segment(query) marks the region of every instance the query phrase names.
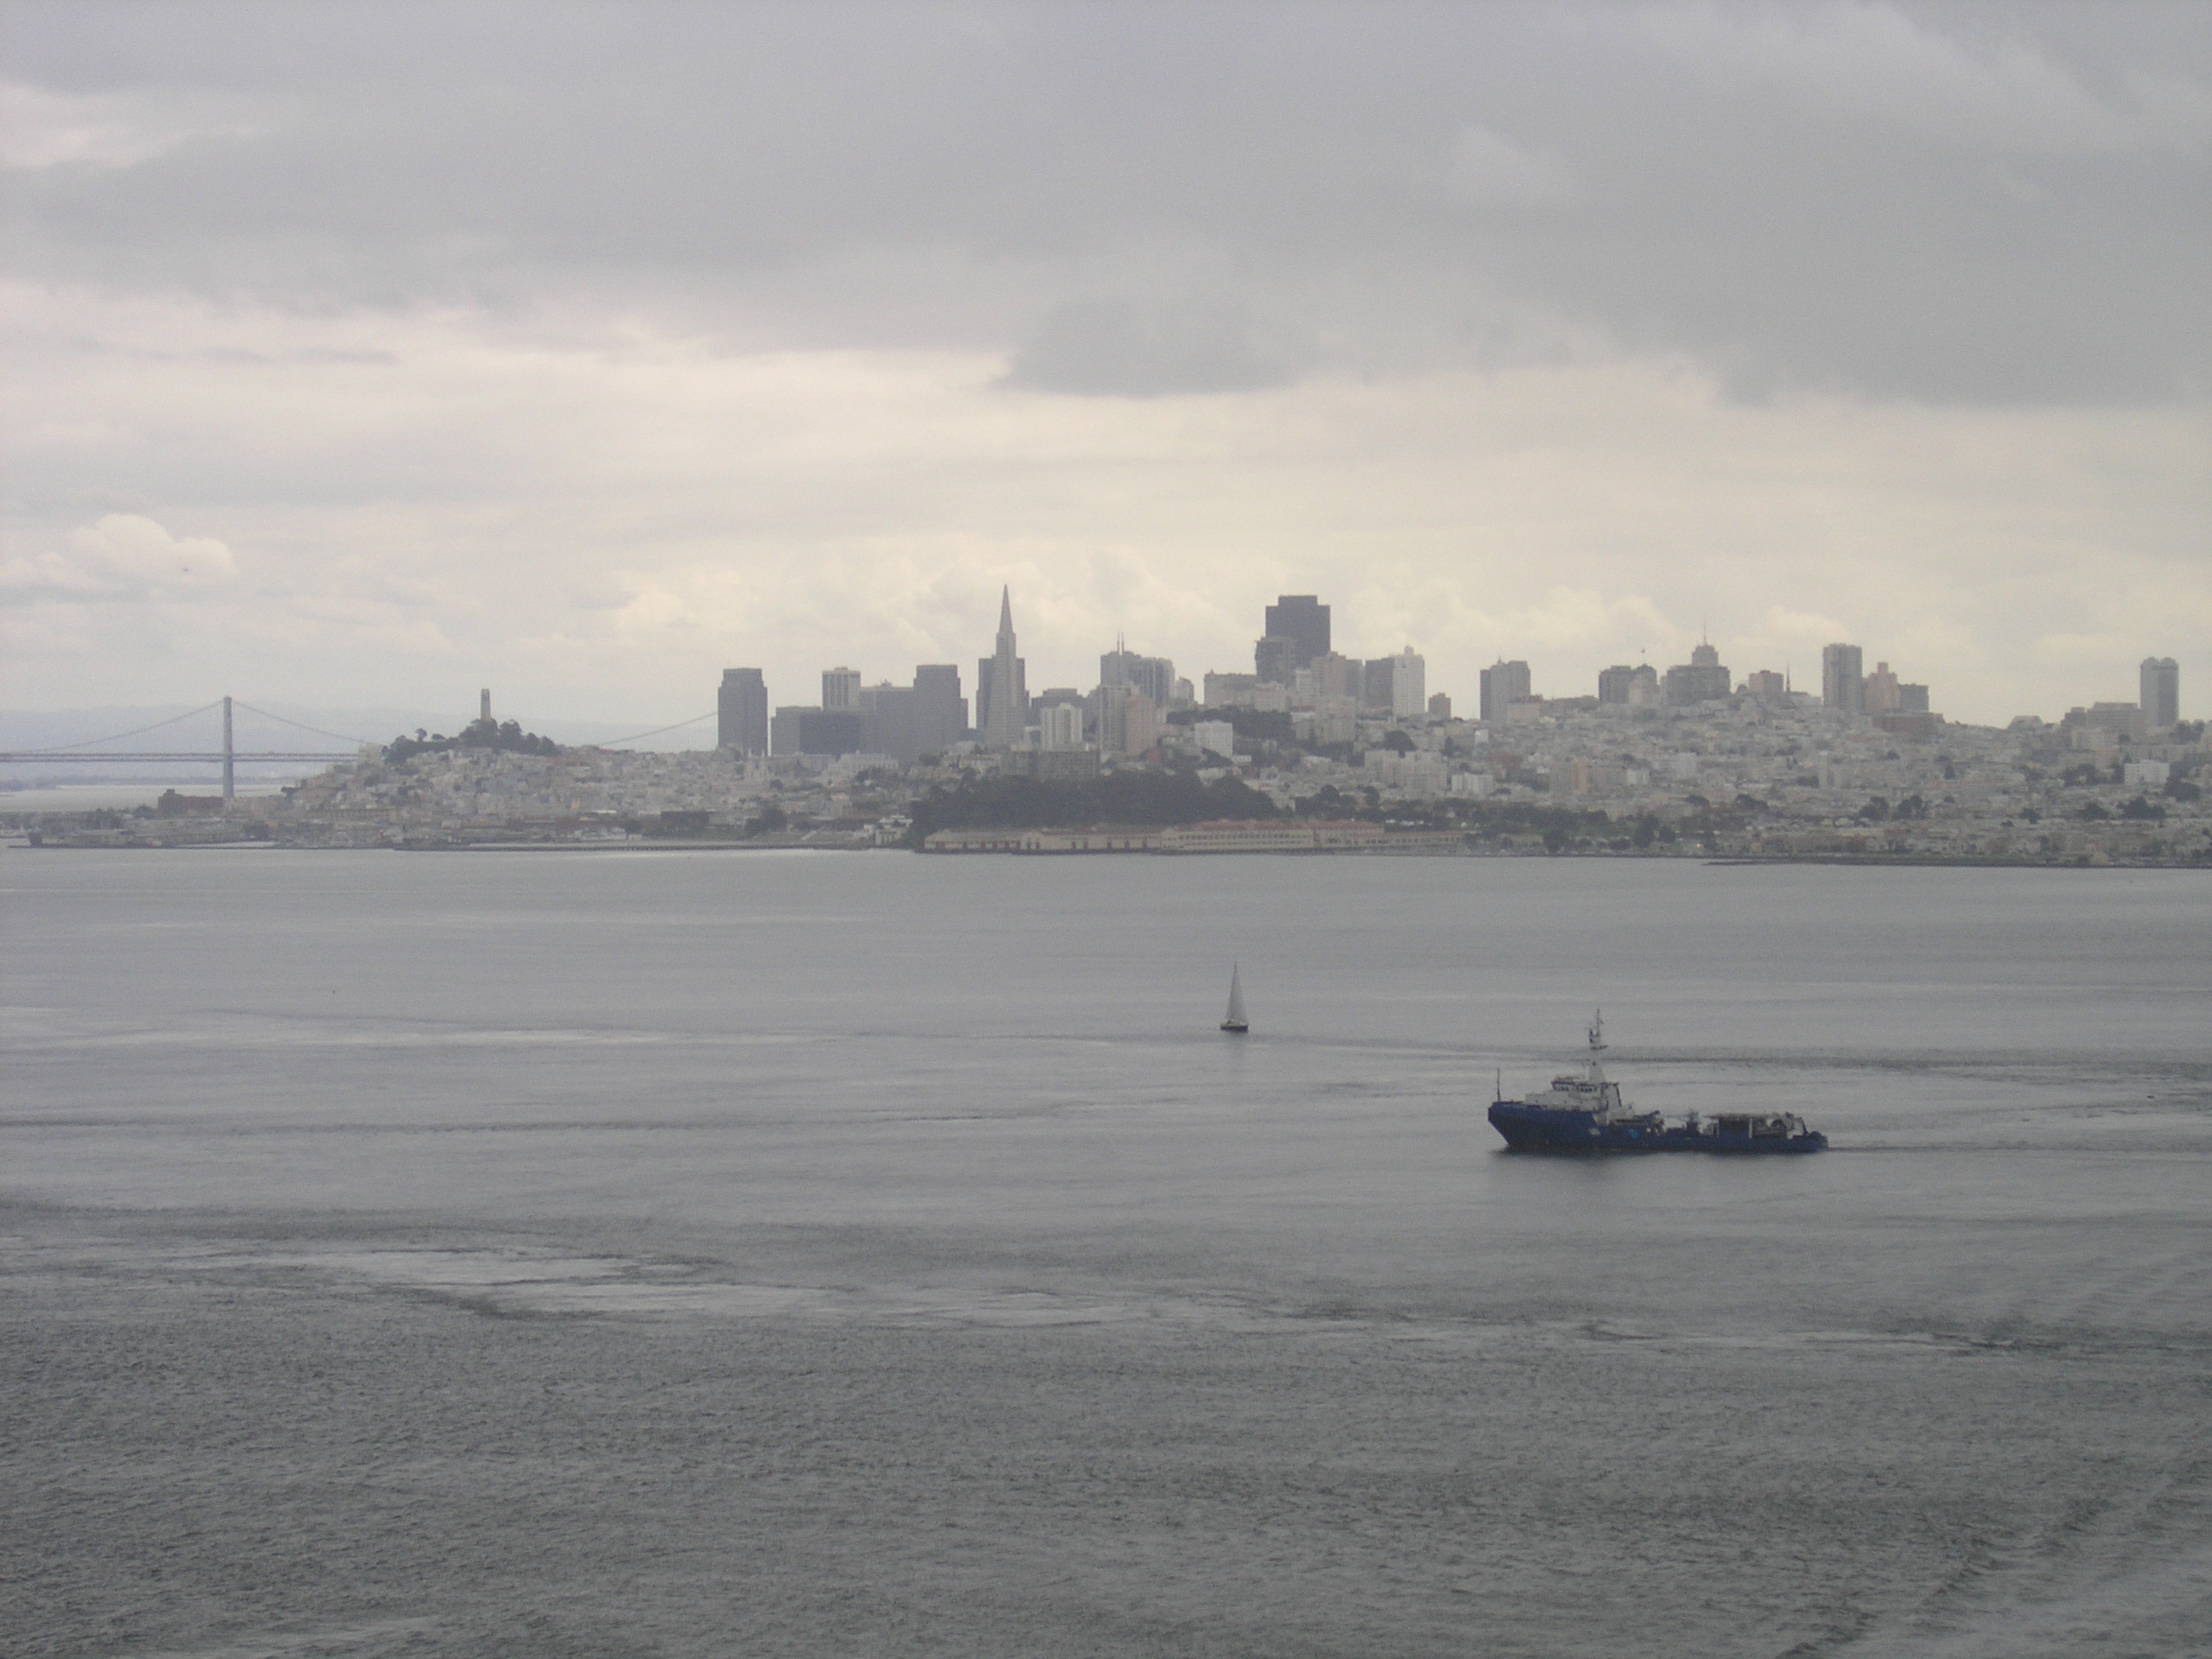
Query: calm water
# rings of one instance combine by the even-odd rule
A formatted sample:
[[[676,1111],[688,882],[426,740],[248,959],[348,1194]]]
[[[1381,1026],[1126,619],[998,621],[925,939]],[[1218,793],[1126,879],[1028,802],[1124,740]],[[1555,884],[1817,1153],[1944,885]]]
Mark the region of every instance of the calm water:
[[[2212,1620],[2212,887],[2203,873],[1759,868],[1518,860],[922,860],[902,854],[62,853],[0,854],[8,1036],[0,1127],[0,1628],[32,1655],[2159,1655],[2202,1651]],[[1599,1002],[1629,1099],[1671,1110],[1781,1105],[1828,1131],[1836,1150],[1813,1160],[1568,1162],[1504,1158],[1480,1115],[1497,1072],[1518,1093],[1570,1060]],[[1255,1035],[1214,1032],[1231,957],[1242,958]]]

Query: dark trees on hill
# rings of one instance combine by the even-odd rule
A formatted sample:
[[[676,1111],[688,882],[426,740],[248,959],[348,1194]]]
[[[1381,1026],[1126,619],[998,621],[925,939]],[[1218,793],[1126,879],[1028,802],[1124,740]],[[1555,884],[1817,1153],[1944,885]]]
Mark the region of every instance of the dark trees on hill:
[[[908,842],[918,847],[929,834],[943,829],[1050,827],[1111,823],[1137,826],[1158,826],[1227,819],[1258,819],[1278,816],[1273,801],[1232,776],[1206,784],[1188,771],[1117,772],[1080,781],[1002,776],[934,788],[915,805]]]

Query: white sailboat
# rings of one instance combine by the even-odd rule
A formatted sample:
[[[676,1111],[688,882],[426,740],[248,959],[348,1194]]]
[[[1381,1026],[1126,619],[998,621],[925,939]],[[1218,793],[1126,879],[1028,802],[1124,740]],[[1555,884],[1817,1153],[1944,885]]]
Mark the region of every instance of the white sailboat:
[[[1232,975],[1225,1017],[1219,1028],[1224,1033],[1243,1034],[1249,1030],[1238,966],[1232,963]]]

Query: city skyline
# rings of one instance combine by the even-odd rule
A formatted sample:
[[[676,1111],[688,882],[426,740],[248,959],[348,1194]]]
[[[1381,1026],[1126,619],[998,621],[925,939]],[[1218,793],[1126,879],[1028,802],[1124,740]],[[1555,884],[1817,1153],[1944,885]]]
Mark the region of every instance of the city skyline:
[[[1799,690],[1789,670],[1732,670],[1705,630],[1685,661],[1660,672],[1648,663],[1608,665],[1590,688],[1539,684],[1528,659],[1501,658],[1480,672],[1475,702],[1455,706],[1448,690],[1430,695],[1425,659],[1409,644],[1399,653],[1364,661],[1333,649],[1333,608],[1314,594],[1282,594],[1265,607],[1251,673],[1212,669],[1180,676],[1172,659],[1129,650],[1125,635],[1098,658],[1098,673],[1088,695],[1079,685],[1030,692],[1007,586],[1002,585],[994,655],[976,660],[975,718],[964,739],[984,750],[1093,748],[1108,754],[1140,752],[1170,710],[1245,708],[1332,712],[1340,722],[1367,717],[1418,725],[1454,718],[1499,726],[1516,720],[1516,704],[1535,714],[1566,704],[1688,709],[1743,696],[1773,705],[1794,701],[1926,735],[1947,719],[1927,682],[1905,680],[1880,656],[1869,672],[1860,643],[1832,641],[1822,648],[1816,684]],[[916,665],[911,690],[887,678],[864,692],[860,672],[845,666],[822,671],[820,702],[779,708],[774,751],[843,754],[878,749],[905,764],[953,739],[952,708],[967,708],[955,665]],[[2073,713],[2139,708],[2141,726],[2157,730],[2183,718],[2179,667],[2175,659],[2150,656],[2139,662],[2137,702],[2103,698],[2070,706]],[[736,666],[724,671],[716,746],[756,755],[771,751],[752,741],[758,728],[732,715],[731,685],[742,681],[761,697],[762,671]],[[931,675],[939,677],[945,717],[930,725],[934,740],[915,741],[906,709]],[[1133,740],[1122,708],[1130,697],[1146,704],[1143,740]],[[1072,726],[1054,709],[1079,705]],[[1016,688],[1005,700],[994,694],[1000,684]]]
[[[1707,622],[1726,660],[1813,678],[1822,647],[1842,639],[1938,685],[1954,717],[1987,721],[2128,695],[2147,652],[2212,679],[2212,335],[2202,293],[2212,29],[2201,9],[1321,7],[1256,29],[1226,10],[1005,7],[986,25],[923,5],[828,12],[580,8],[592,24],[516,40],[489,12],[299,11],[270,31],[219,5],[24,4],[6,39],[9,267],[1,705],[26,709],[201,701],[221,691],[327,707],[462,707],[487,680],[542,719],[682,720],[730,663],[759,664],[787,700],[824,667],[975,662],[1003,584],[1017,591],[1032,684],[1073,682],[1114,638],[1191,667],[1243,667],[1258,598],[1323,593],[1347,658],[1419,648],[1434,685],[1464,701],[1501,654],[1580,686],[1611,665],[1684,663]]]

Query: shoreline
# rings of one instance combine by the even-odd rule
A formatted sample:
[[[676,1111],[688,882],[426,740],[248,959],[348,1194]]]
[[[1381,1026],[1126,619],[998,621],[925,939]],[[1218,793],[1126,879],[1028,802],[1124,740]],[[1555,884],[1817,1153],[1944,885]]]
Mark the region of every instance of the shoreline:
[[[1601,852],[1551,852],[1537,849],[1346,848],[1333,848],[1182,850],[1133,848],[1074,852],[1006,849],[988,852],[934,853],[894,845],[835,846],[793,842],[489,842],[358,846],[319,846],[243,841],[115,845],[36,845],[14,838],[3,844],[8,852],[206,852],[479,854],[817,853],[837,854],[906,852],[934,858],[991,856],[1039,860],[1084,857],[1159,856],[1176,859],[1232,857],[1409,859],[1465,858],[1698,864],[1711,869],[1807,865],[1851,868],[1944,868],[2212,872],[2212,864],[2195,862],[2091,861],[2086,859],[2014,859],[1966,855],[1736,854],[1733,855]]]

